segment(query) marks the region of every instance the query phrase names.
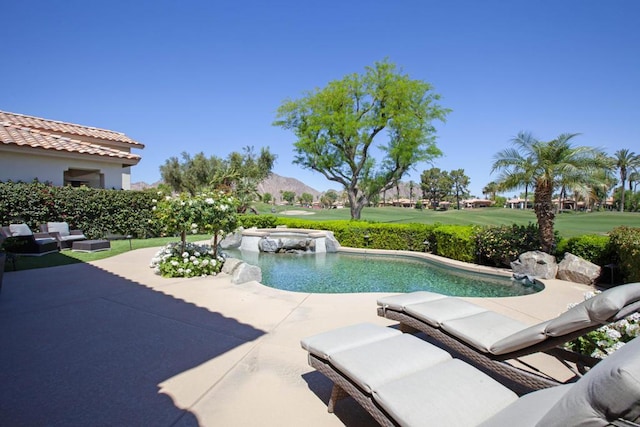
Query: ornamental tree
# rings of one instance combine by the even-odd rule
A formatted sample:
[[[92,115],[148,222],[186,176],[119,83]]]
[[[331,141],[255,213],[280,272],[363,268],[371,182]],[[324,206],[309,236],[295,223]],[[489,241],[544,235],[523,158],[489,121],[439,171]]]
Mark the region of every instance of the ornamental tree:
[[[441,154],[435,143],[435,129],[431,122],[444,119],[449,110],[438,106],[439,95],[434,93],[430,84],[397,72],[394,64],[384,61],[367,68],[364,75],[353,74],[329,83],[325,88],[310,92],[300,99],[285,101],[279,108],[274,125],[293,131],[298,139],[294,144],[294,163],[322,174],[328,179],[342,185],[348,196],[352,219],[359,219],[363,208],[372,197],[393,187],[418,162],[431,160]]]
[[[156,218],[166,233],[179,233],[181,237],[181,243],[183,250],[186,246],[186,236],[187,232],[195,233],[202,232],[213,235],[213,257],[217,257],[218,236],[222,233],[228,233],[234,231],[238,225],[237,212],[238,200],[234,197],[221,192],[211,192],[209,193],[200,193],[192,196],[187,193],[182,193],[178,195],[161,197],[153,208]]]

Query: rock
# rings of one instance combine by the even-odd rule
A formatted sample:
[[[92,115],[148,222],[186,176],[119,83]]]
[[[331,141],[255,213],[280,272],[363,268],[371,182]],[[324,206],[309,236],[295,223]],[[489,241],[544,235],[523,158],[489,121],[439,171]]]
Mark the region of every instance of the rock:
[[[223,239],[219,242],[221,249],[239,248],[241,244],[242,240],[242,231],[245,230],[241,227],[234,232],[228,235]]]
[[[532,251],[521,254],[517,260],[511,263],[511,267],[513,271],[514,276],[521,276],[523,275],[543,279],[552,279],[556,277],[558,266],[554,257],[546,253],[539,251]]]
[[[279,247],[279,242],[273,239],[272,239],[265,237],[260,240],[258,244],[260,252],[267,252],[274,253],[278,251]]]
[[[262,282],[262,276],[260,267],[242,262],[234,269],[232,277],[232,283],[236,284],[240,284],[252,281]]]
[[[335,237],[332,232],[326,232],[326,237],[325,241],[326,251],[328,253],[332,253],[337,252],[341,245],[340,244]]]
[[[565,253],[564,259],[558,264],[557,278],[559,279],[587,285],[593,285],[599,277],[601,273],[601,267],[570,253]]]
[[[221,272],[227,274],[231,275],[236,268],[237,268],[239,264],[243,263],[244,261],[234,258],[227,258],[224,263]]]

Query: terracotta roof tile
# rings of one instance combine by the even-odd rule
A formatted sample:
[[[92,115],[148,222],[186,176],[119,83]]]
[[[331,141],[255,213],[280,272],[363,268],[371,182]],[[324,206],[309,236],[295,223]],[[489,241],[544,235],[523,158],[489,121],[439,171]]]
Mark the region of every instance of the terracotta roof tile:
[[[136,164],[142,158],[138,155],[116,149],[82,141],[67,137],[50,134],[50,133],[6,122],[0,121],[0,144],[22,146],[26,146],[48,150],[64,151],[74,153],[93,155],[123,159],[128,164]]]
[[[80,136],[89,137],[110,141],[122,142],[130,144],[136,148],[144,148],[144,145],[130,138],[123,133],[102,129],[74,124],[51,120],[13,113],[0,111],[0,123],[7,122],[11,124],[52,133],[61,133]]]

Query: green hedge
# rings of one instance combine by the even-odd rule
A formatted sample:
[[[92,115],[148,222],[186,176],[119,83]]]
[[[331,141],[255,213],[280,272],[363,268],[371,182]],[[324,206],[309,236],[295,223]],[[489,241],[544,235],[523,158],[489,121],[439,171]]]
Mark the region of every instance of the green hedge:
[[[477,261],[477,248],[476,241],[477,227],[472,226],[450,225],[441,225],[434,228],[433,232],[435,241],[434,253],[438,255],[460,261],[473,263]]]
[[[623,226],[615,228],[610,234],[611,245],[616,257],[625,283],[629,283],[640,282],[640,228]]]
[[[613,261],[613,252],[609,236],[595,235],[583,235],[566,239],[562,239],[558,244],[556,251],[556,257],[560,259],[568,252],[602,267]]]
[[[89,239],[102,237],[108,232],[133,235],[140,238],[158,236],[159,232],[153,222],[153,198],[157,196],[155,191],[129,191],[96,189],[90,188],[56,187],[39,182],[27,183],[0,182],[0,223],[4,225],[23,221],[33,230],[37,231],[40,224],[52,221],[67,221],[72,229],[81,229]]]
[[[540,250],[540,245],[538,229],[537,225],[531,223],[525,226],[515,224],[482,228],[476,235],[476,242],[480,259],[482,263],[502,267],[510,267],[510,263],[516,260],[520,254],[529,251]]]

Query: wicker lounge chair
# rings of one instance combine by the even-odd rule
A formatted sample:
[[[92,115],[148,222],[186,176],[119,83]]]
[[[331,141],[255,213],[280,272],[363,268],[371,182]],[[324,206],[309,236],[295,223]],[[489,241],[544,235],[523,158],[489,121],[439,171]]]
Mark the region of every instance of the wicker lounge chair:
[[[49,233],[50,236],[55,237],[59,244],[60,249],[70,249],[75,241],[87,240],[87,239],[82,230],[70,230],[68,222],[48,222],[45,224],[41,224],[40,227],[41,232]]]
[[[589,368],[600,360],[561,349],[561,345],[604,325],[624,318],[640,309],[640,282],[611,288],[575,306],[556,318],[531,326],[457,298],[428,292],[415,292],[378,299],[378,314],[386,318],[399,321],[402,332],[423,332],[443,345],[445,349],[463,357],[476,366],[488,369],[497,375],[520,384],[523,392],[557,385],[558,381],[541,373],[535,373],[528,369],[522,369],[507,361],[538,352],[547,353],[564,362],[569,361]],[[579,376],[581,372],[573,371]]]
[[[368,324],[358,324],[319,334],[302,340],[302,347],[308,351],[309,364],[332,380],[334,384],[328,410],[333,413],[337,399],[350,395],[383,426],[576,426],[633,425],[640,420],[640,339],[635,339],[597,365],[575,383],[560,385],[520,396],[471,365],[451,357],[449,353],[417,337],[389,328]]]
[[[58,251],[58,244],[57,240],[46,233],[33,233],[27,224],[10,224],[12,225],[0,227],[0,243],[4,241],[3,245],[6,251],[10,253],[25,255],[38,256]]]

